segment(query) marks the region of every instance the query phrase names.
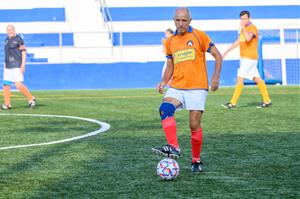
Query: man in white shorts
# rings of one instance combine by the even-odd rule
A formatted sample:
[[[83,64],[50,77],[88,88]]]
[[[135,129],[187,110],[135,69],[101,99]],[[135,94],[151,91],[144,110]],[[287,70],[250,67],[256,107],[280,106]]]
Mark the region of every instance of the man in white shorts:
[[[261,79],[257,68],[258,58],[258,41],[259,37],[257,28],[251,23],[250,19],[250,15],[249,11],[242,11],[240,14],[241,23],[240,21],[241,29],[239,37],[223,55],[223,58],[232,50],[240,45],[240,68],[238,69],[237,82],[234,93],[230,101],[231,102],[226,103],[221,106],[231,109],[236,107],[237,102],[242,92],[244,84],[244,78],[255,81],[259,88],[263,98],[263,102],[256,108],[263,108],[270,107],[272,103],[271,102],[265,82]]]
[[[15,85],[17,89],[21,92],[27,97],[28,101],[28,106],[32,109],[35,105],[35,99],[32,95],[28,89],[22,82],[24,81],[24,77],[26,57],[26,52],[24,42],[22,38],[18,35],[16,35],[15,31],[15,27],[12,25],[7,25],[7,37],[5,40],[5,58],[3,80],[4,102],[2,106],[2,110],[6,110],[11,109],[10,90],[11,85]]]
[[[216,91],[219,86],[219,81],[222,62],[222,56],[209,37],[205,32],[190,27],[191,19],[190,11],[186,8],[177,8],[173,19],[176,27],[176,32],[166,40],[166,48],[167,66],[161,82],[157,85],[159,93],[164,93],[164,88],[168,83],[170,87],[165,94],[162,104],[159,109],[163,128],[168,144],[162,147],[152,148],[153,152],[158,155],[164,155],[172,158],[176,158],[180,157],[180,150],[177,138],[176,125],[174,114],[176,109],[185,109],[189,111],[189,120],[191,137],[192,159],[192,172],[198,172],[202,171],[200,157],[202,142],[202,131],[201,122],[202,114],[205,108],[205,104],[209,86],[208,83],[205,52],[209,52],[215,59],[215,70],[211,80],[211,90]]]

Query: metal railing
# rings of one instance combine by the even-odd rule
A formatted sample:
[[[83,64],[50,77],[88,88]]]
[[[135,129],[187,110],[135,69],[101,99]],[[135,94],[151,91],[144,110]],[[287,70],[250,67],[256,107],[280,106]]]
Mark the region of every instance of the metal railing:
[[[108,8],[105,0],[98,0],[98,1],[100,5],[100,10],[102,14],[105,27],[108,29],[109,35],[113,46],[113,38],[114,40],[113,35],[114,37],[113,33],[113,29],[112,20],[110,12]]]

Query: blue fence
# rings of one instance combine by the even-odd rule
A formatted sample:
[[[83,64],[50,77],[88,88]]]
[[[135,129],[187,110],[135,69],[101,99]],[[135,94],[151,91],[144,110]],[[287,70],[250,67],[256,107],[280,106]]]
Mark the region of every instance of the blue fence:
[[[161,40],[164,36],[164,32],[123,32],[122,37],[123,45],[161,45]],[[238,31],[230,31],[205,31],[215,43],[232,43],[237,39],[238,35]],[[261,37],[265,38],[263,43],[280,43],[280,29],[275,29],[273,30],[260,30],[259,33]],[[285,38],[285,42],[289,43],[293,43],[300,40],[300,34],[296,34],[300,32],[300,29],[285,29],[284,32]],[[113,44],[116,46],[120,45],[120,33],[114,33],[114,39]]]

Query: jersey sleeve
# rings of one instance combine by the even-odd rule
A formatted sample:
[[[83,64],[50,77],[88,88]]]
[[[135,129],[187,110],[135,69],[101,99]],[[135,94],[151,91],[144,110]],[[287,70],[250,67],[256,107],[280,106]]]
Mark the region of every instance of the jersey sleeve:
[[[25,44],[23,39],[19,36],[18,37],[18,45],[21,46]]]
[[[257,37],[258,36],[258,32],[257,28],[253,25],[249,26],[249,27],[247,31],[248,32],[253,34],[253,37]]]
[[[170,45],[171,41],[171,37],[170,37],[166,40],[165,44],[165,48],[166,58],[171,59],[172,59],[172,54]]]
[[[19,36],[18,37],[18,47],[22,46],[26,45],[25,44],[23,39]],[[23,49],[20,50],[22,51],[26,51],[26,50],[23,46]]]
[[[204,32],[200,32],[199,34],[201,43],[202,43],[204,52],[210,52],[212,46],[214,46],[214,44],[209,36]]]

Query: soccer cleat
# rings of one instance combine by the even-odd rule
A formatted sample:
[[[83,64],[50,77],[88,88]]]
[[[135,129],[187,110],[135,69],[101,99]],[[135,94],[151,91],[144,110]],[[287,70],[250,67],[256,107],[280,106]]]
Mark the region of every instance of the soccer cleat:
[[[235,108],[236,108],[236,105],[234,105],[229,102],[228,103],[222,104],[221,105],[222,107],[230,109]]]
[[[271,106],[272,104],[272,102],[266,103],[265,102],[261,103],[261,104],[256,107],[258,108],[266,108]]]
[[[179,158],[180,156],[180,150],[176,149],[174,146],[170,145],[164,145],[166,146],[156,148],[152,148],[152,150],[156,155],[163,156],[161,155],[175,159]]]
[[[201,165],[204,164],[200,161],[196,162],[192,162],[192,168],[191,169],[193,173],[200,172],[202,172],[202,168]]]
[[[3,110],[8,110],[12,108],[10,107],[12,106],[3,104],[1,108]]]
[[[34,108],[36,105],[36,98],[32,98],[34,99],[30,100],[28,104],[29,108]]]

